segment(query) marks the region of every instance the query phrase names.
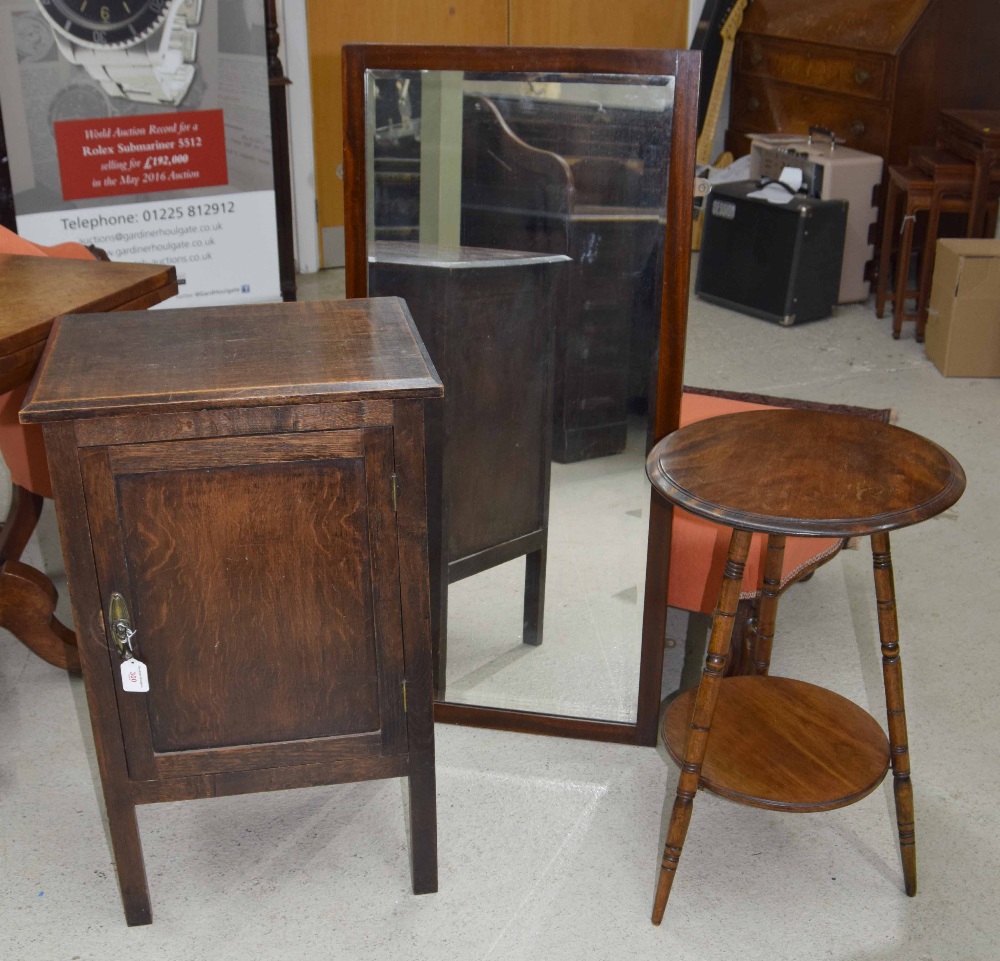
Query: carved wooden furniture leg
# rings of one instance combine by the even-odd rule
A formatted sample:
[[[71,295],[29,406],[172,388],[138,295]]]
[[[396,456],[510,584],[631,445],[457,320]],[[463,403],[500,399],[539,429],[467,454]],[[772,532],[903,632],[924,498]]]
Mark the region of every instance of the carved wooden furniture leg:
[[[751,532],[736,529],[733,533],[718,605],[713,617],[713,624],[706,663],[697,695],[670,823],[655,898],[652,918],[654,925],[661,922],[679,861],[690,820],[694,796],[697,791],[717,697],[733,632],[733,627],[745,565],[752,537]]]
[[[753,675],[767,675],[769,670],[778,603],[781,590],[781,576],[786,536],[771,534],[768,538],[764,577],[759,610],[760,610],[754,638],[753,659]]]
[[[895,801],[900,848],[906,893],[913,897],[917,890],[914,812],[899,644],[899,637],[889,534],[884,532],[872,535],[873,562],[884,678]]]
[[[32,651],[48,663],[75,673],[80,673],[80,661],[76,646],[76,635],[54,616],[57,594],[50,580],[39,571],[18,561],[7,561],[0,569],[0,625],[8,630]]]
[[[7,517],[0,532],[0,563],[10,560],[19,560],[38,521],[44,504],[44,498],[16,484],[12,484],[11,501]]]
[[[0,536],[0,625],[8,630],[32,651],[50,664],[78,674],[81,670],[75,633],[59,621],[54,615],[58,595],[50,580],[43,574],[30,566],[20,563],[19,559],[36,524],[43,505],[43,498],[17,485],[13,485],[10,509]]]

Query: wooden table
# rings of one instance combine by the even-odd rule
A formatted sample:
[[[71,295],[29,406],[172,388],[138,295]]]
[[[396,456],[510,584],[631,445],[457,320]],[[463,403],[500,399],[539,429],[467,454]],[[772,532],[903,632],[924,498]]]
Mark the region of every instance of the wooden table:
[[[10,255],[0,255],[0,394],[28,383],[33,375],[55,317],[68,313],[145,309],[176,294],[178,289],[174,267]],[[44,500],[40,495],[14,484],[10,509],[0,534],[0,623],[48,663],[74,671],[80,671],[75,634],[53,616],[57,595],[48,577],[18,560],[35,526]]]
[[[971,237],[984,237],[987,210],[991,180],[996,174],[995,169],[1000,163],[1000,110],[942,110],[939,115],[938,140],[939,145],[974,163],[975,171],[972,189],[972,204],[968,219],[966,236]]]
[[[664,744],[681,771],[653,910],[653,923],[660,923],[678,865],[697,788],[702,787],[743,804],[784,812],[830,811],[864,798],[880,784],[891,764],[906,893],[916,894],[915,829],[896,609],[888,531],[925,521],[954,505],[966,487],[963,469],[947,452],[919,435],[882,423],[839,414],[787,410],[738,413],[701,421],[670,434],[648,455],[647,474],[657,492],[687,511],[734,528],[700,687],[678,697],[667,710],[663,725]],[[871,536],[889,737],[866,711],[832,691],[793,679],[768,676],[785,539],[789,535],[812,537]],[[753,531],[769,534],[752,676],[723,678],[744,570]]]

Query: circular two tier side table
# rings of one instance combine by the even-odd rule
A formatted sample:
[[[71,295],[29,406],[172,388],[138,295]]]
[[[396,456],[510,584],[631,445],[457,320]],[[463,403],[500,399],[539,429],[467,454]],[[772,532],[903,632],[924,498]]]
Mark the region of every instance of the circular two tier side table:
[[[916,894],[916,862],[913,806],[889,531],[919,523],[951,507],[965,490],[965,472],[950,454],[927,439],[898,427],[846,415],[810,411],[776,410],[732,414],[701,421],[670,434],[651,450],[646,471],[655,489],[676,506],[733,529],[725,572],[714,616],[707,658],[699,687],[680,695],[666,711],[662,732],[668,752],[681,769],[654,903],[653,923],[661,921],[680,857],[698,787],[742,803],[771,810],[813,812],[837,809],[866,797],[881,783],[891,765],[905,891]],[[871,537],[889,736],[871,715],[850,701],[817,685],[768,675],[785,538],[789,536]],[[748,550],[754,531],[769,535],[762,598],[751,675],[723,678]]]

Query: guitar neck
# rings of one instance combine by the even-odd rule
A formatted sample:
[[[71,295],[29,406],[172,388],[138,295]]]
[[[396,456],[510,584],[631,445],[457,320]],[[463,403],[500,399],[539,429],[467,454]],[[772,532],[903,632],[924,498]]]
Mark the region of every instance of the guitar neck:
[[[712,148],[714,142],[735,44],[735,38],[726,37],[724,41],[713,83],[712,91],[701,135],[699,136],[696,149],[696,163],[700,165],[710,165]]]

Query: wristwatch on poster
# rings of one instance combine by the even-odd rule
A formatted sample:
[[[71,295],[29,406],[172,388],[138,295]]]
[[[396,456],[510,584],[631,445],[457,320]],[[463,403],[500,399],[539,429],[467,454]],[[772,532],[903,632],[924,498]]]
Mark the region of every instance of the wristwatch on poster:
[[[194,80],[197,45],[196,27],[201,17],[203,0],[35,0],[50,23],[56,42],[63,56],[70,62],[84,67],[109,95],[139,102],[175,106],[180,104]]]

